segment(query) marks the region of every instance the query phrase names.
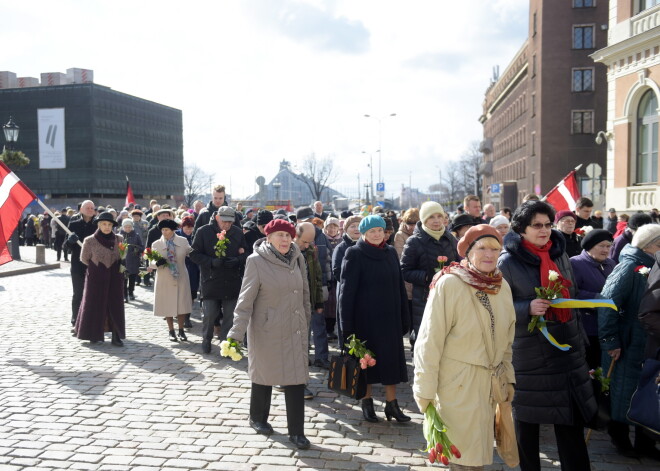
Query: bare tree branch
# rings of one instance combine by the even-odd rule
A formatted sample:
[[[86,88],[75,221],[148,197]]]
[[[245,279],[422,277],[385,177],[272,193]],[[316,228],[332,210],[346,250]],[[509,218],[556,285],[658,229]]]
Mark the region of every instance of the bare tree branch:
[[[337,176],[333,166],[333,160],[329,157],[322,159],[317,159],[314,153],[306,157],[302,164],[302,170],[300,174],[296,174],[296,178],[304,183],[308,188],[312,197],[315,201],[321,199],[322,194],[327,188],[331,184],[336,180]]]
[[[192,207],[194,201],[207,192],[210,192],[210,184],[214,175],[205,172],[195,164],[186,164],[184,167],[184,195],[185,201],[188,207]]]

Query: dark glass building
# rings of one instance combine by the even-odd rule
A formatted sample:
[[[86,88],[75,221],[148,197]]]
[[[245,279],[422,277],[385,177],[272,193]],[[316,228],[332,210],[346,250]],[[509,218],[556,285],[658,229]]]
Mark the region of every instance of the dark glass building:
[[[125,198],[127,176],[130,180],[136,198],[167,198],[183,194],[183,166],[182,111],[116,91],[107,87],[92,83],[66,85],[0,89],[0,123],[6,123],[11,115],[20,129],[19,139],[15,148],[24,152],[31,160],[30,165],[16,170],[17,175],[36,193],[54,198]],[[38,109],[64,108],[66,169],[39,169]]]

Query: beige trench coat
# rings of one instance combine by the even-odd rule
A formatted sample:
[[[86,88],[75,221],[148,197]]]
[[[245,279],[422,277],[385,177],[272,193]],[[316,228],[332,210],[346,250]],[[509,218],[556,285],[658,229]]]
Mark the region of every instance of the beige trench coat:
[[[179,315],[191,313],[192,309],[192,298],[188,273],[185,263],[185,259],[192,250],[186,238],[174,234],[174,238],[176,263],[178,268],[178,278],[173,277],[167,266],[156,267],[155,263],[151,261],[150,266],[156,269],[156,274],[154,286],[154,298],[153,311],[155,316],[162,317],[175,317]],[[167,252],[165,239],[163,236],[153,243],[151,248],[166,258]]]
[[[234,324],[227,336],[241,341],[247,331],[249,351],[248,360],[248,373],[252,382],[263,385],[295,385],[306,384],[308,380],[308,332],[311,313],[310,296],[307,272],[304,257],[295,243],[291,245],[294,251],[291,263],[288,265],[274,255],[264,239],[255,244],[254,253],[248,257],[244,276],[237,304],[234,313]]]
[[[515,332],[515,314],[510,287],[504,279],[498,295],[488,295],[494,316],[494,343],[491,334],[491,317],[476,296],[477,291],[454,275],[448,274],[441,277],[429,295],[416,343],[414,356],[415,376],[413,391],[415,397],[434,401],[439,414],[447,425],[449,438],[458,448],[462,455],[461,459],[451,459],[457,464],[468,466],[478,466],[492,464],[493,452],[495,403],[491,398],[491,363],[495,368],[502,362],[508,383],[516,383],[512,362],[512,344]],[[483,334],[485,328],[488,335]]]

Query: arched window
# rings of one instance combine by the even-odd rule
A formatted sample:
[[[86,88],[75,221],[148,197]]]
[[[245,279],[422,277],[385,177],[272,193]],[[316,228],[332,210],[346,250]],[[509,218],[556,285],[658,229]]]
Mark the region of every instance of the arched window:
[[[636,184],[649,184],[657,182],[658,166],[658,101],[653,90],[648,90],[642,97],[638,108],[637,119],[637,148],[636,171]]]

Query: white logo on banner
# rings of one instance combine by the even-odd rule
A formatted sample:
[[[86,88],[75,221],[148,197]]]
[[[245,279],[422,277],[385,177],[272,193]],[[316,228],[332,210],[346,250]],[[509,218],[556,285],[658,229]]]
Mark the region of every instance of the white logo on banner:
[[[39,154],[39,169],[62,169],[66,168],[65,141],[65,123],[64,108],[54,108],[52,109],[38,109],[38,116]]]

